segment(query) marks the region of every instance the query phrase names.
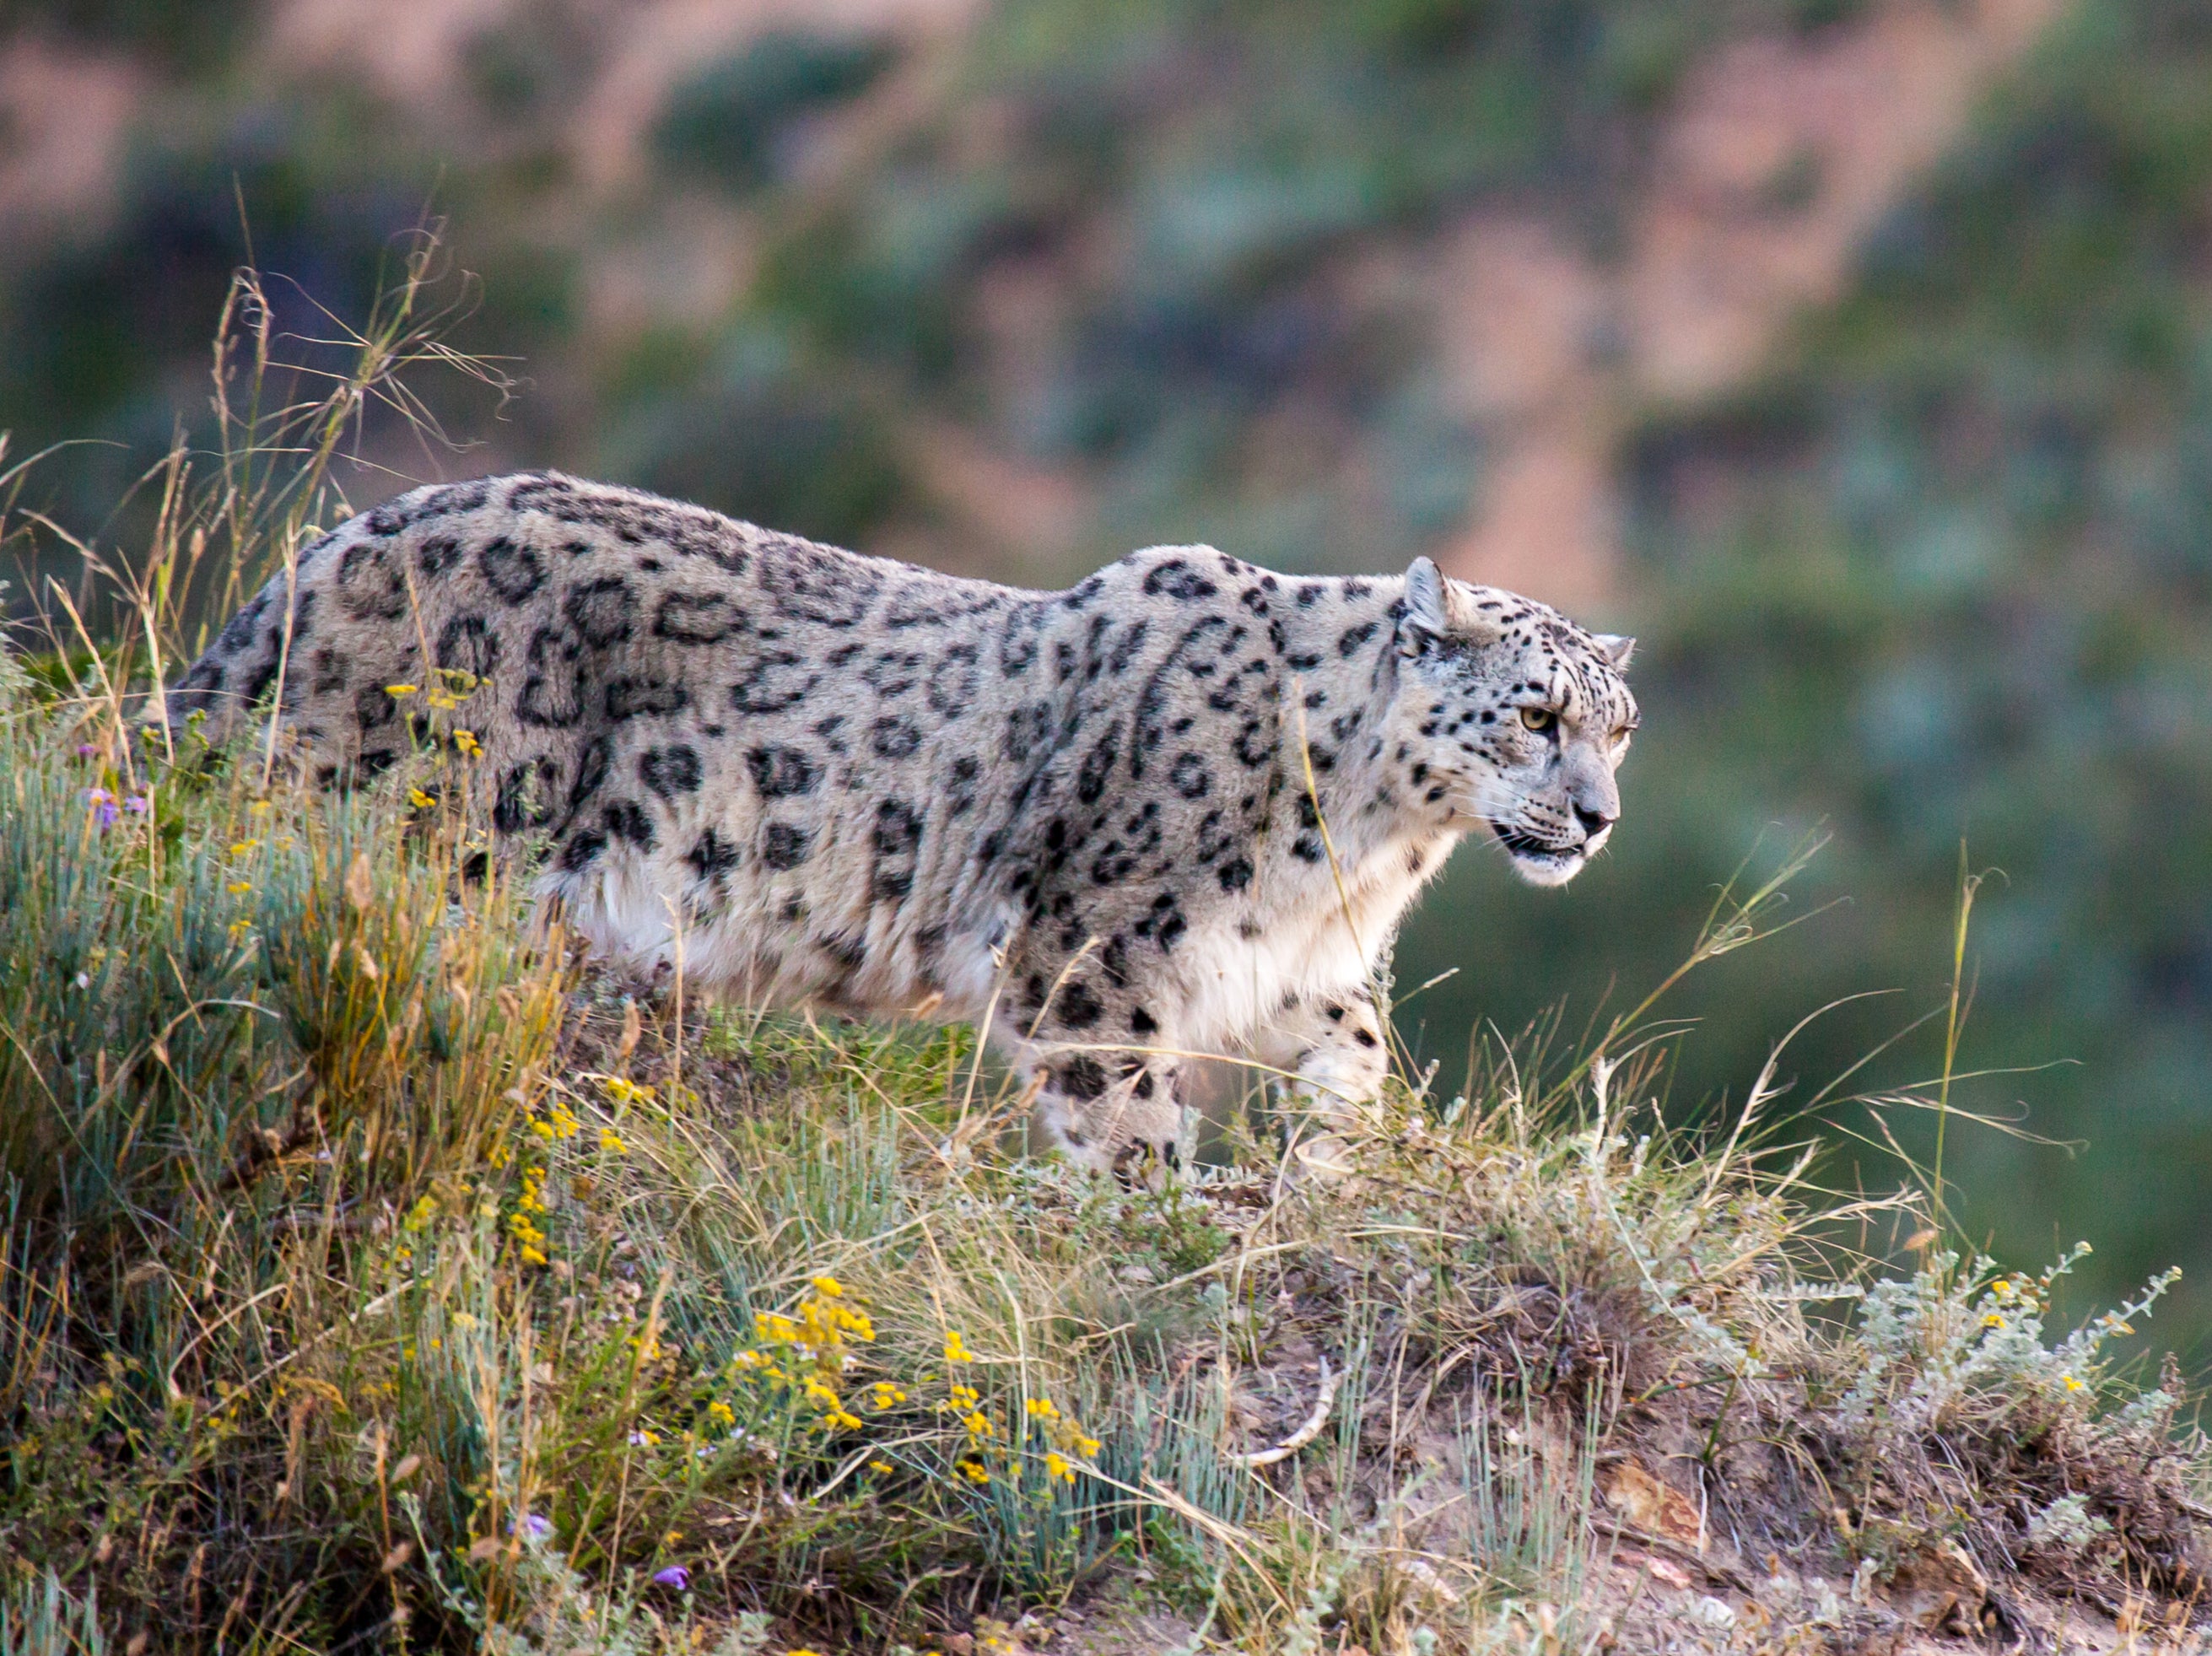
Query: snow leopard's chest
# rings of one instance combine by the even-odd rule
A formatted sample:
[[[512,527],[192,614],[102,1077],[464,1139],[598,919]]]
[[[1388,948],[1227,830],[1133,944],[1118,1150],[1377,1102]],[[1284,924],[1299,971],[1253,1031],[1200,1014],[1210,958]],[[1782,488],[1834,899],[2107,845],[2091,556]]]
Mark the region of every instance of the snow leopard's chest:
[[[1458,836],[1425,830],[1386,842],[1351,865],[1326,868],[1326,879],[1304,881],[1262,920],[1224,913],[1196,938],[1186,974],[1192,1022],[1231,1041],[1243,1040],[1292,1004],[1343,996],[1370,983],[1389,952],[1406,910],[1443,860]]]

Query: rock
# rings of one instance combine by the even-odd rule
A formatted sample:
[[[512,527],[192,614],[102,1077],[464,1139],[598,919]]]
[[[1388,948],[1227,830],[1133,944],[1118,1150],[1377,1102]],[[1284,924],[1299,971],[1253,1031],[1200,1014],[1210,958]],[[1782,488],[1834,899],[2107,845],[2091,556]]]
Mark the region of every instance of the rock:
[[[1887,1594],[1896,1611],[1926,1631],[1978,1637],[1990,1590],[1987,1578],[1969,1554],[1955,1541],[1948,1538],[1902,1562],[1887,1586]]]
[[[1654,1534],[1703,1553],[1705,1538],[1697,1507],[1680,1491],[1661,1481],[1635,1460],[1626,1460],[1614,1467],[1603,1491],[1607,1503],[1626,1521]]]
[[[1806,1621],[1812,1626],[1838,1629],[1843,1626],[1844,1616],[1842,1604],[1833,1586],[1825,1580],[1815,1582],[1812,1596],[1813,1603]]]
[[[1679,1566],[1665,1559],[1652,1557],[1645,1560],[1642,1567],[1652,1577],[1680,1590],[1687,1591],[1692,1584],[1689,1574]]]

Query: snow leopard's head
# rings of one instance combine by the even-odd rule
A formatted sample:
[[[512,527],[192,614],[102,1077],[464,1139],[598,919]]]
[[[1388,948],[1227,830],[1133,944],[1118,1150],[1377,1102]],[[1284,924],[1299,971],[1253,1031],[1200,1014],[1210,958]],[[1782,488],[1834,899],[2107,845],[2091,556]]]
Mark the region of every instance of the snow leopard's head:
[[[1446,579],[1425,556],[1407,569],[1397,636],[1401,672],[1390,720],[1397,772],[1410,804],[1486,826],[1523,879],[1538,885],[1564,884],[1602,848],[1621,810],[1615,773],[1638,721],[1638,710],[1622,675],[1633,651],[1633,640],[1590,633],[1540,603],[1501,590]]]

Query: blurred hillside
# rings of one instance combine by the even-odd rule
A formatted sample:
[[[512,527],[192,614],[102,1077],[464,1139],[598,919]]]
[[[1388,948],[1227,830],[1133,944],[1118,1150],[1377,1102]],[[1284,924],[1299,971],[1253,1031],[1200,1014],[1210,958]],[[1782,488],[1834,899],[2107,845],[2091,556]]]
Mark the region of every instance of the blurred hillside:
[[[1621,455],[1648,636],[1640,832],[1559,912],[1515,906],[1499,952],[1530,951],[1549,996],[1568,953],[1589,998],[1611,974],[1638,986],[1662,967],[1701,878],[1722,878],[1762,822],[1829,822],[1838,834],[1803,895],[1849,904],[1717,973],[1692,1046],[1709,1059],[1786,1026],[1790,1013],[1877,985],[1905,987],[1899,1001],[1849,1007],[1808,1038],[1793,1068],[1820,1080],[1940,997],[1961,836],[1984,885],[1969,959],[1978,974],[1970,1063],[2069,1066],[1978,1083],[1971,1097],[2048,1137],[2087,1142],[2078,1156],[1974,1135],[1964,1216],[2027,1256],[2120,1222],[2101,1269],[2122,1276],[2151,1259],[2182,1262],[2198,1280],[2189,1316],[2204,1328],[2212,1241],[2205,1171],[2212,1162],[2212,8],[2154,4],[2081,7],[1983,111],[1974,132],[1883,219],[1858,256],[1851,292],[1808,320],[1751,383],[1691,409],[1649,416]],[[1443,952],[1443,918],[1482,900],[1468,871],[1422,925],[1425,955]],[[1929,1074],[1936,1046],[1924,1037],[1869,1074]],[[1447,1027],[1474,1009],[1478,989],[1460,992],[1430,1014]]]
[[[1147,542],[1205,539],[1284,569],[1391,568],[1419,550],[1643,634],[1646,711],[1619,850],[1565,895],[1523,892],[1470,849],[1413,924],[1401,980],[1467,968],[1405,1009],[1425,1049],[1455,1064],[1478,1016],[1512,1028],[1565,994],[1579,1021],[1613,983],[1640,992],[1686,946],[1716,880],[1821,819],[1838,832],[1804,895],[1850,902],[1715,973],[1690,998],[1689,1077],[1741,1077],[1765,1041],[1832,995],[1900,988],[1820,1023],[1799,1046],[1800,1096],[1932,1003],[1943,985],[1960,838],[2007,876],[1983,892],[1971,1062],[2088,1065],[1984,1083],[1970,1101],[2092,1146],[2082,1156],[1954,1135],[1968,1219],[2026,1263],[2094,1233],[2100,1293],[2174,1260],[2212,1277],[2202,1171],[2212,1164],[2212,801],[2207,217],[2212,201],[2212,8],[2200,0],[228,0],[183,11],[148,0],[16,0],[0,65],[0,416],[12,453],[92,436],[40,469],[27,494],[77,532],[135,533],[112,504],[179,422],[204,424],[208,335],[230,270],[251,252],[301,336],[360,313],[399,231],[443,216],[476,307],[459,343],[514,359],[512,400],[467,387],[434,411],[476,450],[456,457],[373,429],[356,486],[363,504],[416,477],[545,463],[637,482],[870,550],[1047,583]],[[1854,1083],[1924,1076],[1935,1060],[1924,1031]]]

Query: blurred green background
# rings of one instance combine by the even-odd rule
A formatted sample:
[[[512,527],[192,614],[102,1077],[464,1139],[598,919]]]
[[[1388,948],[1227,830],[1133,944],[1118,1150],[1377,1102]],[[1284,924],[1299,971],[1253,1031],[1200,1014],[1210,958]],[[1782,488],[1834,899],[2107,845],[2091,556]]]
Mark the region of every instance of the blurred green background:
[[[860,549],[1045,585],[1146,543],[1202,539],[1285,570],[1395,569],[1418,551],[1642,637],[1635,677],[1646,709],[1615,849],[1566,892],[1526,891],[1469,846],[1407,927],[1400,988],[1464,968],[1402,1009],[1408,1036],[1454,1071],[1479,1020],[1510,1031],[1564,999],[1567,1028],[1640,993],[1687,949],[1717,883],[1824,822],[1835,839],[1794,890],[1808,924],[1692,978],[1665,1009],[1691,1019],[1675,1107],[1743,1090],[1773,1037],[1829,999],[1881,989],[1814,1024],[1783,1065],[1798,1101],[1943,997],[1961,839],[1979,870],[1966,1065],[2027,1067],[1960,1095],[2069,1149],[1960,1130],[1948,1147],[1960,1220],[2023,1266],[2092,1238],[2091,1292],[2108,1297],[2171,1262],[2190,1273],[2152,1335],[2200,1369],[2212,1355],[2212,6],[2203,0],[15,0],[0,13],[0,418],[15,458],[65,438],[18,502],[128,549],[137,519],[116,503],[176,430],[207,431],[208,339],[232,269],[251,254],[302,341],[360,315],[411,225],[444,220],[463,346],[510,359],[511,400],[457,377],[422,384],[461,454],[373,421],[351,485],[361,505],[423,477],[544,464],[642,484]],[[1832,1109],[1833,1180],[1890,1184],[1859,1110]],[[1922,1079],[1938,1065],[1940,1024],[1885,1052],[1854,1086]]]

